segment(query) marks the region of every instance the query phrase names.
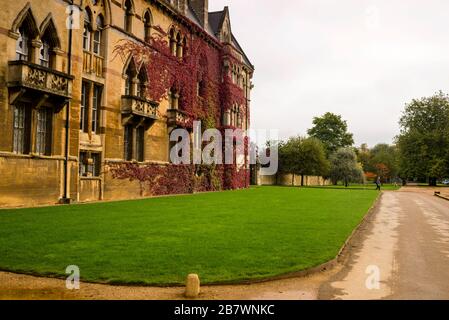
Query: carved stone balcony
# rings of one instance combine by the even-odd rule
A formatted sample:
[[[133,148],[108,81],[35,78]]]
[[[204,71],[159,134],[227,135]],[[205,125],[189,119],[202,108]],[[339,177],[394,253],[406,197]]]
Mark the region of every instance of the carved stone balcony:
[[[73,76],[35,64],[25,61],[9,61],[8,80],[7,86],[12,89],[17,88],[19,92],[25,93],[26,92],[48,96],[50,98],[60,98],[64,100],[71,99],[72,95],[72,88]]]
[[[169,109],[168,111],[167,109],[168,126],[171,127],[185,127],[183,128],[189,127],[191,123],[191,119],[189,115],[185,112],[181,110],[177,109]]]
[[[134,96],[122,96],[122,103],[121,110],[122,114],[127,115],[131,115],[143,117],[149,119],[158,120],[158,103],[140,97]]]

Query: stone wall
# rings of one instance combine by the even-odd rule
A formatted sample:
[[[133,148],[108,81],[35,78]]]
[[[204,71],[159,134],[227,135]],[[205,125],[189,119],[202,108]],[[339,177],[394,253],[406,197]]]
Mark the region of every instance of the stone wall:
[[[265,176],[259,176],[259,185],[270,185],[291,186],[301,186],[301,176],[297,175],[289,174],[277,174],[279,175]],[[323,186],[330,185],[330,180],[317,176],[304,176],[304,186]]]
[[[0,207],[17,206],[30,206],[46,204],[53,204],[57,203],[61,193],[60,187],[63,170],[63,161],[51,159],[34,159],[27,157],[0,157]]]

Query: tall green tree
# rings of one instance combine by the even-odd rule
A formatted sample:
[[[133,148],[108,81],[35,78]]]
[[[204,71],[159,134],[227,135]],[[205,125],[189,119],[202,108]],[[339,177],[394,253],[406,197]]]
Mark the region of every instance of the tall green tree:
[[[375,170],[371,171],[375,173],[384,180],[390,180],[398,177],[399,172],[398,155],[398,151],[396,145],[383,144],[379,144],[370,150],[371,156],[371,167]]]
[[[436,185],[438,179],[449,176],[449,96],[440,91],[433,96],[420,99],[415,99],[406,106],[399,123],[401,127],[401,132],[397,139],[397,144],[399,148],[400,172],[403,178],[414,178],[428,181],[430,185]]]
[[[357,154],[358,162],[361,163],[364,172],[372,172],[372,159],[371,150],[369,149],[367,144],[362,144],[356,153]]]
[[[292,174],[301,176],[301,185],[304,185],[304,176],[308,175],[319,176],[326,176],[329,172],[329,163],[326,158],[325,150],[323,144],[317,138],[312,138],[292,137],[288,141],[280,143],[279,148],[279,166],[280,172]]]
[[[331,167],[330,168],[330,176],[333,183],[336,184],[340,181],[342,181],[346,187],[352,182],[355,183],[360,183],[364,181],[364,177],[363,170],[361,166],[357,161],[357,156],[352,148],[341,148],[331,155],[330,160]]]
[[[329,112],[320,117],[315,117],[313,121],[313,127],[308,130],[308,135],[316,138],[320,140],[324,145],[326,149],[326,153],[328,157],[335,152],[340,148],[348,147],[354,145],[353,134],[348,132],[347,122],[343,120],[341,116]]]

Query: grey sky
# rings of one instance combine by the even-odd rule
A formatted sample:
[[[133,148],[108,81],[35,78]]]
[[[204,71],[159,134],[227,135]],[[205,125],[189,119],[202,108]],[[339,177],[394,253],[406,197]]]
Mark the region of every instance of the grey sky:
[[[390,143],[399,130],[397,123],[405,103],[416,97],[430,95],[439,90],[449,92],[449,0],[234,0],[209,0],[210,11],[220,10],[227,4],[230,8],[232,25],[234,33],[256,67],[255,84],[252,100],[252,123],[254,128],[269,128],[280,129],[281,138],[299,134],[305,135],[314,117],[329,111],[340,114],[346,119],[358,145],[365,142],[372,146],[380,141]]]

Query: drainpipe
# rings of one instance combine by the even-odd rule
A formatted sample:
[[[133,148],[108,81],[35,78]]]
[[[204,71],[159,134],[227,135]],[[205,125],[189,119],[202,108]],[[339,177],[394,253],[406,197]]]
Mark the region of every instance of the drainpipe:
[[[66,105],[66,121],[65,125],[66,129],[65,140],[65,148],[64,171],[64,190],[63,197],[61,200],[61,202],[68,205],[71,201],[70,197],[68,193],[68,181],[69,159],[69,153],[70,131],[70,108],[71,104],[69,99]],[[69,31],[69,40],[68,38],[69,43],[68,48],[68,73],[71,77],[72,61],[72,43],[73,33],[71,25]],[[74,4],[74,0],[71,1],[71,6],[75,5]],[[73,19],[73,10],[71,13]]]

